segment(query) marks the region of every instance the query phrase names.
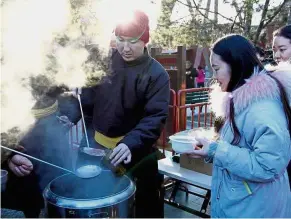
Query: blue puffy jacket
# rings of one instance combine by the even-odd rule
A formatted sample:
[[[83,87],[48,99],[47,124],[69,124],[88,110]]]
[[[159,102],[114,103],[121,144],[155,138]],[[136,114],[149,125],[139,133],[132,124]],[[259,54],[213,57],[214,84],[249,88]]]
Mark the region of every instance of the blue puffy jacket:
[[[229,106],[230,98],[233,98],[235,113],[235,121],[241,135],[238,145],[232,145],[233,135],[232,129],[229,122],[227,121],[220,132],[221,136],[220,141],[216,144],[211,144],[210,151],[216,151],[213,160],[213,171],[211,205],[211,216],[227,218],[230,217],[241,217],[246,218],[253,217],[269,217],[267,218],[291,217],[291,195],[288,176],[286,169],[291,157],[291,146],[290,135],[286,118],[281,101],[278,87],[274,80],[269,76],[262,73],[251,78],[247,83],[233,92],[231,96],[228,93],[225,97],[222,111],[227,117]],[[284,86],[286,91],[290,99],[291,75],[290,71],[274,72],[273,76],[280,80]],[[214,110],[218,112],[218,108],[214,106]]]

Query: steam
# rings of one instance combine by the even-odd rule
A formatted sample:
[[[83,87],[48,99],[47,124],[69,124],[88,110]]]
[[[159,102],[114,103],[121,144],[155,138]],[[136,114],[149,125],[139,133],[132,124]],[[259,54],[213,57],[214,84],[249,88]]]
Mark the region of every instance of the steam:
[[[96,17],[89,9],[88,1],[81,0],[72,2],[68,0],[27,0],[25,1],[17,0],[5,1],[1,2],[2,12],[1,71],[1,132],[5,132],[14,127],[24,130],[35,121],[31,113],[31,109],[35,104],[36,100],[32,93],[32,88],[30,82],[30,77],[37,77],[41,75],[48,78],[51,83],[46,85],[47,87],[55,85],[64,84],[69,87],[84,86],[88,78],[88,72],[96,78],[103,76],[106,72],[104,60],[108,53],[110,37],[107,28],[103,31],[99,31],[101,26]],[[96,63],[87,60],[90,54],[86,46],[93,44],[99,48],[99,58],[103,65],[91,67]]]
[[[36,101],[32,98],[31,90],[27,83],[29,77],[44,73],[46,65],[46,55],[50,49],[49,46],[53,40],[56,33],[63,31],[70,22],[70,6],[68,1],[64,0],[52,0],[48,1],[42,0],[28,0],[26,1],[4,1],[2,4],[2,33],[1,76],[1,131],[6,131],[16,126],[23,129],[34,122],[33,116],[31,115],[30,110]]]
[[[2,85],[1,102],[2,107],[1,112],[1,128],[3,132],[16,126],[21,128],[22,124],[25,127],[33,123],[34,119],[31,114],[30,110],[34,102],[29,91],[25,88],[21,87],[17,81],[8,84]]]
[[[4,64],[9,66],[8,71],[15,76],[28,76],[28,74],[38,74],[44,70],[46,54],[48,53],[50,45],[53,40],[55,34],[64,30],[70,21],[70,4],[65,0],[29,0],[25,1],[6,1],[3,6],[2,33],[3,40],[2,45],[4,61]],[[3,72],[4,76],[9,73]]]
[[[1,1],[2,21],[1,62],[1,133],[16,127],[22,131],[27,129],[30,125],[34,123],[34,118],[31,114],[31,108],[35,105],[37,100],[36,95],[37,91],[41,93],[40,98],[51,86],[63,84],[70,88],[99,83],[100,79],[109,72],[108,67],[109,48],[115,26],[122,17],[119,13],[126,14],[122,8],[133,9],[139,4],[138,1],[128,0],[121,1],[116,0],[8,0]],[[31,81],[40,83],[39,88],[35,84],[32,86]],[[32,81],[31,78],[37,78]]]
[[[82,64],[86,61],[88,56],[88,52],[84,49],[80,48],[75,48],[71,46],[61,49],[60,49],[56,52],[55,56],[58,61],[59,65],[58,68],[58,72],[55,79],[58,84],[62,83],[67,84],[72,87],[80,87],[86,83],[86,74],[83,68],[81,68]]]
[[[229,102],[231,97],[231,93],[222,91],[221,88],[218,83],[216,83],[211,86],[211,88],[212,90],[210,94],[210,100],[211,104],[210,106],[212,111],[215,115],[217,117],[225,117],[226,115],[228,102]]]

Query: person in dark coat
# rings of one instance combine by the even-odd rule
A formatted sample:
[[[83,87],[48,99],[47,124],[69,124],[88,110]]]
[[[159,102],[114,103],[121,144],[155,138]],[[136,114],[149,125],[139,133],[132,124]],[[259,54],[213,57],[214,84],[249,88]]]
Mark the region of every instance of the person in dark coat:
[[[195,76],[196,78],[198,74],[196,68],[194,68],[192,63],[190,61],[186,61],[186,89],[195,88]]]
[[[74,119],[79,118],[78,102],[74,97],[65,95],[64,92],[69,89],[61,86],[49,86],[49,82],[45,76],[39,76],[31,79],[31,84],[33,95],[37,101],[31,112],[37,121],[24,133],[21,133],[21,137],[17,143],[21,145],[16,148],[24,153],[65,168],[72,170],[73,165],[69,155],[71,151],[68,136],[70,128]],[[2,161],[1,168],[8,170],[9,174],[6,190],[2,192],[1,207],[23,211],[26,217],[38,217],[42,208],[44,207],[42,193],[46,186],[55,178],[66,173],[63,171],[33,160],[28,159],[22,155],[10,154],[7,160]],[[1,138],[1,143],[5,146],[11,146],[9,138],[9,134],[2,133]]]
[[[163,197],[160,196],[160,191],[163,178],[158,172],[157,155],[157,150],[154,146],[161,133],[167,118],[170,92],[169,79],[168,73],[165,70],[157,61],[150,56],[145,46],[149,40],[149,21],[147,15],[140,11],[135,11],[132,21],[117,25],[115,32],[117,49],[112,51],[111,66],[111,72],[103,82],[95,87],[78,89],[81,96],[83,107],[87,107],[91,105],[93,109],[93,118],[91,124],[87,124],[91,147],[113,150],[110,158],[112,164],[117,165],[121,164],[125,167],[129,176],[135,181],[137,189],[135,207],[136,217],[151,218],[158,218],[163,217]],[[82,141],[81,147],[86,147],[85,141]]]

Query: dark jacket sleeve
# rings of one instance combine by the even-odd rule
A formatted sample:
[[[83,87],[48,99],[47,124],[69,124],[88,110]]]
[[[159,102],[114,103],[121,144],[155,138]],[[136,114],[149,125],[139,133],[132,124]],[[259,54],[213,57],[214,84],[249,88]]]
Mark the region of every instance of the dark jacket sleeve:
[[[70,121],[75,124],[79,121],[81,117],[80,110],[77,98],[73,97],[72,95],[67,94],[63,94],[58,97],[59,106],[59,111],[61,116],[67,116]]]
[[[193,77],[197,77],[198,76],[198,72],[197,72],[196,68],[192,68],[191,73],[192,78]]]
[[[81,119],[81,115],[80,106],[77,98],[74,97],[70,94],[65,94],[67,93],[60,95],[58,99],[59,103],[60,114],[63,115],[67,116],[70,121],[75,124]],[[94,103],[94,99],[95,95],[94,88],[82,88],[81,100],[85,121],[87,123],[92,122]]]
[[[95,92],[96,87],[89,87],[87,88],[82,88],[82,92],[81,97],[82,107],[84,115],[84,119],[86,124],[87,129],[91,124],[92,126],[93,119],[94,105],[96,94],[96,90]]]
[[[144,111],[144,115],[136,127],[127,134],[120,143],[124,143],[129,147],[131,151],[145,146],[148,147],[152,146],[158,139],[165,124],[168,114],[169,101],[170,97],[170,92],[169,77],[167,73],[168,72],[164,72],[155,79],[151,81],[147,89],[145,100],[146,101]]]

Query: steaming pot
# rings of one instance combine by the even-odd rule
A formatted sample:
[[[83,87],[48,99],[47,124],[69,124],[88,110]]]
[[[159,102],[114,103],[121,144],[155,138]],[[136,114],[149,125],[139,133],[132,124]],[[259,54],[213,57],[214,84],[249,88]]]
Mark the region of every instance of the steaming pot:
[[[108,170],[104,170],[97,177],[86,179],[82,179],[77,177],[72,174],[65,174],[53,180],[45,189],[43,194],[45,202],[45,211],[46,217],[55,218],[123,218],[134,217],[134,196],[136,189],[135,184],[126,176],[118,177]]]

